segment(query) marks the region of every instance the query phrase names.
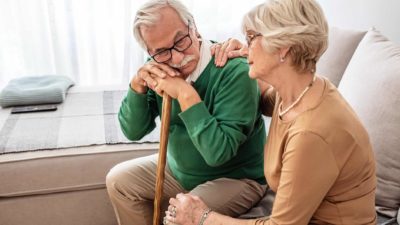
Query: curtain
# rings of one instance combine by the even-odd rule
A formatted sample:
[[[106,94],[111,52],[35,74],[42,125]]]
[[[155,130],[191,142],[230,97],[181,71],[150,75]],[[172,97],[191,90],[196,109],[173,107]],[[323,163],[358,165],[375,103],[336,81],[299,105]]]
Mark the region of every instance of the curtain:
[[[0,88],[4,87],[10,79],[31,75],[57,74],[69,76],[79,85],[85,86],[102,85],[123,85],[128,83],[130,79],[144,61],[147,55],[138,45],[133,37],[132,30],[132,22],[137,9],[146,0],[0,0]],[[194,15],[197,26],[201,35],[205,38],[220,41],[233,37],[243,39],[240,29],[242,17],[249,10],[256,5],[263,2],[263,0],[242,0],[238,1],[220,0],[182,0]]]

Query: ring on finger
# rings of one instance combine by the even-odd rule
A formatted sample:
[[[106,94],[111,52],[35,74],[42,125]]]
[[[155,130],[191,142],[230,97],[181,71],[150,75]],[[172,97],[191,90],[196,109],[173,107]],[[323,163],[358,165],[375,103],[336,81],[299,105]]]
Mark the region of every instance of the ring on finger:
[[[163,219],[163,224],[166,225],[169,223],[169,222],[165,216]]]
[[[177,211],[176,213],[176,208],[174,205],[171,210],[171,218],[172,216],[175,220],[176,215]]]

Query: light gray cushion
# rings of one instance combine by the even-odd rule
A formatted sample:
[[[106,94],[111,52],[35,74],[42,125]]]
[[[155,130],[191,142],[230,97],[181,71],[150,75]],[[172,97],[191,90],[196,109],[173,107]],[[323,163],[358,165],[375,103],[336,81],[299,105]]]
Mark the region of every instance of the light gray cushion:
[[[24,105],[51,104],[49,103],[61,103],[65,98],[66,93],[69,87],[71,87],[74,83],[71,79],[65,76],[53,75],[45,75],[41,76],[29,76],[11,80],[8,85],[4,88],[0,94],[0,106],[5,107]]]
[[[329,41],[328,48],[324,54],[321,57],[317,64],[317,74],[327,77],[335,86],[338,86],[344,72],[351,58],[359,43],[364,36],[367,31],[362,31],[341,29],[336,27],[331,27],[329,33]]]
[[[375,154],[377,163],[377,179],[376,204],[378,212],[391,217],[395,217],[397,213],[400,203],[400,45],[393,43],[377,31],[370,30],[360,43],[351,60],[339,85],[339,90],[358,115],[368,131]]]
[[[397,223],[400,224],[400,207],[397,215]]]

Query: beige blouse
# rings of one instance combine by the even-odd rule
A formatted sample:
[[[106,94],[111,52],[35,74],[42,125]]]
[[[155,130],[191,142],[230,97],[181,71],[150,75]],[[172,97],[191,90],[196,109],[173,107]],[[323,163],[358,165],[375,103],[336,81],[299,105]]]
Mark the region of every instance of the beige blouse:
[[[265,148],[264,163],[264,172],[271,189],[276,192],[276,196],[271,215],[268,220],[251,220],[248,224],[259,225],[291,224],[295,225],[310,224],[376,224],[375,201],[375,195],[376,181],[374,156],[367,132],[352,109],[339,93],[333,84],[325,79],[325,86],[323,94],[317,106],[301,114],[294,120],[287,122],[280,119],[277,112],[280,99],[277,97],[270,101],[274,106],[268,140]]]

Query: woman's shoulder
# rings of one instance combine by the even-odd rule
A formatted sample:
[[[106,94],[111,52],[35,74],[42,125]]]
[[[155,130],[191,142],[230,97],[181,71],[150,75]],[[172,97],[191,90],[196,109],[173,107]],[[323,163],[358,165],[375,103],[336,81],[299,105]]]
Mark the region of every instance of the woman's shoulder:
[[[294,132],[311,132],[319,135],[326,140],[330,140],[332,136],[339,137],[339,136],[344,139],[363,139],[367,133],[360,120],[352,108],[342,96],[332,83],[331,84],[328,80],[326,84],[326,89],[318,105],[312,109],[305,112],[293,123],[292,127]]]

